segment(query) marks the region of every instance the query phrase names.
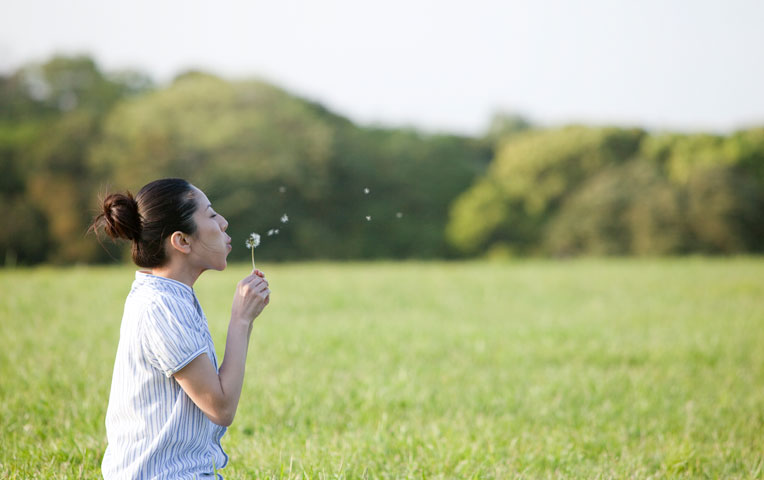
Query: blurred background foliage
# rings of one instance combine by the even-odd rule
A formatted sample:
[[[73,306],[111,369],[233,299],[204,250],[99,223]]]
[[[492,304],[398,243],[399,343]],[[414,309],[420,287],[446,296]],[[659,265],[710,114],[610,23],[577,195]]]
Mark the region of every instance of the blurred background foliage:
[[[262,260],[408,258],[445,258],[526,255],[648,255],[761,253],[764,248],[764,128],[754,128],[727,135],[659,133],[636,129],[576,126],[543,129],[516,115],[497,114],[482,137],[424,133],[415,129],[358,125],[319,104],[303,99],[261,80],[229,81],[204,72],[185,72],[161,87],[140,71],[104,72],[89,57],[55,57],[42,64],[31,64],[0,78],[0,201],[4,214],[0,218],[0,263],[9,264],[104,262],[125,258],[126,247],[98,241],[86,231],[102,196],[109,191],[137,190],[151,179],[168,176],[185,177],[204,191],[230,223],[229,232],[237,244],[230,258],[241,261],[249,256],[242,243],[251,230],[265,235],[256,255]],[[279,235],[265,236],[270,229],[279,229]]]

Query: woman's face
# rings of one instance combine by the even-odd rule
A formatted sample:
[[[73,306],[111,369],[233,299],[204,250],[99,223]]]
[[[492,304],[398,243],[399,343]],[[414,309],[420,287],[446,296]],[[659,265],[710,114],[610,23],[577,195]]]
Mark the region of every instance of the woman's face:
[[[202,191],[194,187],[197,204],[197,208],[193,216],[196,226],[196,231],[191,238],[191,255],[189,259],[203,269],[224,270],[227,264],[226,259],[232,249],[230,237],[225,232],[229,224],[223,216],[215,212],[210,202]]]

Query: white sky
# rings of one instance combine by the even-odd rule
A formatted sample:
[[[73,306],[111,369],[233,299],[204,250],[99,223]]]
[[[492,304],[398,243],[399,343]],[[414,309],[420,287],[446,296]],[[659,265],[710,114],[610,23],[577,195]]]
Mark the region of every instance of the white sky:
[[[138,0],[115,2],[100,0],[4,0],[0,16],[0,71],[10,72],[23,63],[47,59],[54,52],[92,54],[104,69],[138,68],[164,83],[184,68],[200,68],[231,78],[260,76],[362,123],[379,123],[476,134],[481,133],[496,109],[523,114],[535,122],[548,125],[575,122],[640,126],[659,129],[727,131],[751,125],[764,125],[764,1],[758,0],[472,0],[468,1],[390,0],[373,2],[358,0],[284,0],[262,1]]]

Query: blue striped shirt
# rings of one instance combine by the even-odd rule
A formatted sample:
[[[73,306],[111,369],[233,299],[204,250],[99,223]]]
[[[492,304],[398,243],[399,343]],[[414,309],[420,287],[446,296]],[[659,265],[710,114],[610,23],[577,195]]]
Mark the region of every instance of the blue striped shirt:
[[[105,479],[185,479],[214,477],[214,468],[222,469],[229,459],[219,443],[227,428],[212,423],[186,394],[172,375],[204,352],[218,370],[217,360],[206,318],[192,288],[180,282],[138,271],[125,305],[106,418],[108,444],[102,463],[102,472]]]

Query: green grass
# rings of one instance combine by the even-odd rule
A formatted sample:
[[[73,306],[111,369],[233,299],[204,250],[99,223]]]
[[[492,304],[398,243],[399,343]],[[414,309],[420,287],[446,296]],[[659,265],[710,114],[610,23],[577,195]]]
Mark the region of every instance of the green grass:
[[[764,474],[764,258],[692,259],[638,260],[525,261],[508,263],[402,263],[263,265],[274,291],[271,305],[256,323],[251,342],[245,385],[237,416],[222,444],[231,457],[225,478],[761,478]],[[132,267],[0,271],[0,478],[100,478],[99,463],[105,448],[104,418],[124,299],[132,280]],[[233,288],[248,268],[243,265],[205,274],[195,288],[208,316],[218,352],[222,356]]]

